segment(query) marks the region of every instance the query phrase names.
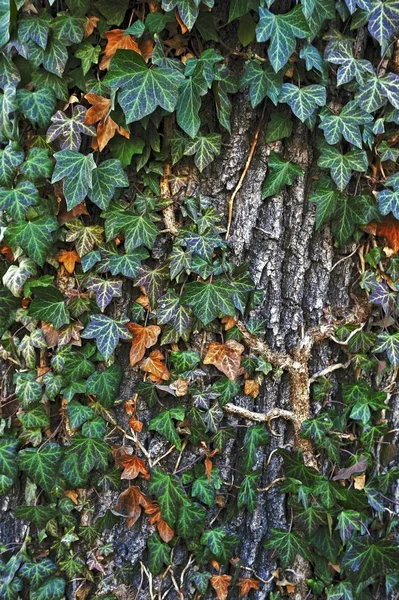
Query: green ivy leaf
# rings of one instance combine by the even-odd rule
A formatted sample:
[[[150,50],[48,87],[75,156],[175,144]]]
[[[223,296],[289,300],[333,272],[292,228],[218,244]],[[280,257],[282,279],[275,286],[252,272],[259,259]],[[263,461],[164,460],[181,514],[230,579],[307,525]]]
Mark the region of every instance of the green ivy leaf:
[[[208,89],[206,82],[202,74],[202,65],[198,64],[192,76],[184,80],[179,89],[179,96],[176,107],[176,119],[178,124],[183,130],[188,135],[192,138],[196,136],[199,130],[201,123],[199,115],[199,111],[201,106],[201,97],[207,93]]]
[[[396,369],[399,365],[399,333],[391,334],[386,331],[380,333],[377,337],[375,344],[372,351],[379,353],[385,351],[392,366]]]
[[[0,184],[4,186],[11,186],[17,171],[18,166],[23,162],[24,158],[24,153],[16,148],[10,144],[0,151]]]
[[[86,406],[75,400],[71,400],[73,401],[68,402],[66,409],[69,421],[70,426],[72,430],[76,429],[80,427],[88,420],[90,420],[94,415],[94,411],[90,407]]]
[[[44,528],[48,522],[56,517],[58,513],[57,509],[52,506],[47,505],[45,506],[38,505],[36,506],[27,506],[19,505],[21,506],[16,506],[14,511],[15,517],[21,519],[29,521],[33,523],[40,528]]]
[[[122,280],[108,279],[103,279],[99,277],[90,277],[86,284],[86,288],[95,295],[96,302],[102,313],[114,298],[122,296],[122,286],[123,282]]]
[[[199,537],[201,534],[205,525],[207,516],[207,512],[205,508],[197,503],[193,502],[185,502],[180,506],[177,521],[177,533],[186,540]]]
[[[333,113],[327,108],[323,108],[320,112],[320,116],[321,122],[320,127],[324,132],[325,140],[331,145],[337,144],[341,140],[341,136],[347,141],[358,148],[362,149],[362,139],[360,126],[372,122],[373,120],[372,116],[359,107],[357,101],[354,100],[346,104],[342,109],[339,115]]]
[[[204,532],[204,533],[201,539],[201,544],[207,546],[214,556],[223,563],[227,563],[233,554],[239,542],[239,537],[235,535],[228,535],[223,528],[217,528]]]
[[[297,6],[287,13],[275,15],[266,8],[259,8],[259,21],[256,30],[256,37],[258,42],[264,42],[270,40],[268,51],[268,56],[275,73],[284,67],[288,60],[295,50],[296,46],[296,38],[302,39],[308,37],[310,33],[309,27],[303,14],[301,6]]]
[[[141,246],[145,246],[150,249],[153,247],[155,240],[159,233],[158,229],[155,225],[147,216],[139,215],[132,213],[127,205],[120,203],[114,203],[105,211],[101,214],[105,219],[105,230],[108,241],[112,239],[122,232],[125,234],[125,248],[127,252],[131,252]]]
[[[290,107],[295,115],[303,122],[313,114],[317,106],[324,106],[326,103],[326,88],[321,85],[316,84],[303,87],[300,88],[290,83],[283,83],[278,101],[287,103]]]
[[[237,499],[238,508],[246,507],[250,513],[254,512],[256,505],[257,493],[257,489],[259,482],[260,477],[259,472],[257,472],[246,475],[241,483]]]
[[[68,14],[60,12],[52,23],[52,27],[54,34],[58,39],[69,42],[72,44],[78,44],[82,41],[84,34],[85,19],[80,17],[76,17]]]
[[[96,400],[106,408],[111,408],[115,400],[118,396],[123,374],[123,369],[119,364],[115,364],[102,371],[97,371],[91,375],[87,381],[87,393],[96,395]]]
[[[149,422],[149,430],[154,430],[167,439],[170,443],[174,444],[179,451],[182,449],[181,439],[180,438],[176,431],[174,420],[178,420],[180,421],[184,420],[185,410],[183,407],[175,407],[165,411],[163,411]]]
[[[386,574],[396,572],[399,559],[399,551],[396,543],[392,540],[379,539],[375,541],[369,537],[357,538],[352,542],[342,558],[342,566],[348,574],[350,578],[356,585],[358,591],[362,589],[371,583],[383,573]]]
[[[93,185],[93,170],[97,168],[92,154],[85,155],[69,150],[63,150],[54,154],[57,162],[53,173],[52,182],[53,184],[63,179],[63,188],[68,210],[70,210],[82,202]]]
[[[194,139],[187,141],[184,152],[188,156],[194,155],[194,162],[201,173],[215,158],[215,157],[219,155],[221,150],[221,134],[210,134],[206,135],[196,136]]]
[[[51,177],[53,166],[52,162],[48,155],[48,150],[40,148],[34,148],[30,149],[24,162],[21,167],[21,173],[30,180],[34,182]]]
[[[38,286],[34,288],[34,298],[29,307],[29,314],[44,321],[52,323],[55,329],[57,329],[70,322],[68,311],[66,307],[64,295],[56,288],[52,286]]]
[[[12,246],[20,246],[26,253],[30,257],[39,265],[43,266],[46,258],[52,246],[52,233],[58,229],[58,222],[53,216],[45,216],[29,221],[23,221],[9,225],[5,233],[5,242]]]
[[[85,124],[87,109],[81,105],[74,105],[72,108],[71,117],[69,117],[62,111],[57,111],[51,118],[52,123],[47,132],[47,142],[52,142],[58,139],[61,150],[68,150],[78,153],[82,142],[81,135],[83,134],[92,137],[96,135],[96,131],[92,126]],[[58,162],[62,157],[63,162],[60,166],[61,169],[70,164],[73,155],[61,155],[60,159],[56,156]],[[72,174],[76,177],[76,165]]]
[[[304,173],[300,166],[285,160],[280,155],[273,151],[270,154],[268,165],[272,169],[272,173],[268,174],[264,182],[262,190],[262,199],[279,194],[283,186],[288,185],[292,185],[296,177],[300,176]]]
[[[21,181],[12,189],[8,189],[0,188],[0,210],[4,210],[11,216],[18,221],[24,219],[29,208],[31,206],[35,205],[39,199],[38,192],[34,184],[29,181]]]
[[[46,579],[56,573],[57,568],[51,560],[45,557],[44,559],[36,563],[30,561],[23,564],[19,571],[19,575],[29,581],[32,588],[36,588]]]
[[[25,449],[20,451],[17,458],[17,462],[21,470],[26,471],[29,477],[44,489],[45,491],[50,492],[54,486],[58,471],[58,464],[62,455],[62,450],[58,444],[50,442],[39,450],[32,448]]]
[[[40,86],[40,88],[34,91],[30,91],[22,89],[17,91],[17,95],[16,96],[19,109],[22,113],[34,126],[45,127],[49,124],[56,105],[56,93],[52,88],[48,87]]]
[[[36,15],[31,15],[23,14],[22,17],[18,22],[18,35],[21,42],[25,43],[31,40],[44,50],[47,45],[50,26],[52,19],[46,10],[42,10]]]
[[[191,306],[194,313],[205,326],[218,317],[228,316],[235,316],[235,309],[234,304],[229,286],[226,280],[222,279],[213,279],[213,281],[207,282],[191,282],[186,285],[181,300],[182,303]]]
[[[184,78],[179,71],[162,67],[154,67],[149,69],[143,58],[139,54],[124,50],[118,50],[112,59],[110,69],[105,79],[106,83],[113,89],[120,89],[118,96],[118,101],[124,112],[127,124],[137,121],[150,114],[159,106],[169,112],[173,112],[176,106],[178,97],[178,89]]]
[[[181,305],[179,296],[174,292],[168,292],[168,293],[159,298],[157,309],[157,320],[159,324],[171,323],[176,332],[181,336],[191,323],[191,318],[188,309]]]
[[[16,478],[18,473],[18,467],[16,462],[17,452],[18,448],[20,444],[16,438],[5,437],[0,439],[0,471],[1,475],[6,476],[10,480],[12,485]]]
[[[257,449],[265,445],[269,439],[269,435],[264,425],[255,425],[250,427],[249,427],[245,435],[244,440],[243,467],[244,472],[249,474],[252,470],[256,462],[256,455]]]
[[[167,566],[171,564],[170,554],[172,550],[166,544],[162,542],[158,534],[155,532],[147,539],[147,544],[149,552],[149,569],[153,575],[158,575],[161,571],[163,566],[166,565]]]
[[[90,322],[89,324],[82,333],[81,336],[88,339],[95,339],[97,347],[106,360],[112,355],[120,339],[125,340],[130,340],[131,336],[125,325],[129,319],[115,320],[105,315],[100,314],[90,316]]]
[[[296,533],[277,529],[273,529],[270,539],[266,542],[265,547],[277,551],[282,565],[285,568],[293,564],[296,555],[298,554],[307,560],[311,560],[311,555],[307,543],[304,538],[300,536]]]
[[[50,426],[50,422],[49,417],[43,405],[39,405],[32,408],[19,417],[22,424],[25,429],[32,429],[48,427]]]
[[[89,474],[95,469],[101,471],[106,471],[108,464],[108,460],[111,455],[111,451],[107,443],[102,439],[95,437],[87,437],[83,435],[77,434],[72,438],[71,446],[67,449],[59,467],[60,472],[68,481],[73,486],[81,487],[87,480]]]
[[[62,600],[64,597],[66,583],[65,580],[59,577],[50,577],[45,583],[35,590],[31,590],[30,595],[30,600]]]
[[[126,187],[130,186],[126,175],[123,170],[120,161],[116,159],[112,159],[103,162],[93,171],[92,178],[92,187],[88,194],[89,199],[103,210],[107,209],[114,195],[117,188]]]
[[[335,147],[323,145],[320,157],[318,161],[318,165],[323,168],[327,168],[331,171],[331,176],[340,191],[343,191],[347,186],[350,180],[353,171],[364,172],[368,170],[368,161],[366,152],[364,150],[356,149],[351,150],[345,154],[343,154]]]
[[[179,479],[175,476],[167,473],[158,467],[154,467],[150,472],[149,493],[156,496],[160,506],[163,519],[167,522],[170,527],[173,527],[179,516],[181,506],[190,502],[188,497]]]
[[[292,121],[285,113],[279,112],[271,112],[270,120],[267,126],[266,142],[269,143],[283,139],[291,136],[293,125]]]

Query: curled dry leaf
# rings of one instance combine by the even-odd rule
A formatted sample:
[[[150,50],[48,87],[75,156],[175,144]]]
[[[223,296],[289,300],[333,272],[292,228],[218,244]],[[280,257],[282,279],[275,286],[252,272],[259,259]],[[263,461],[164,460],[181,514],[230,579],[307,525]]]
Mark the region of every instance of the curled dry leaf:
[[[215,575],[210,578],[210,582],[216,593],[218,600],[226,600],[228,593],[228,589],[230,585],[232,577],[228,575]]]
[[[109,68],[112,56],[115,54],[118,49],[131,50],[141,55],[140,48],[130,35],[125,35],[125,30],[119,29],[115,29],[104,33],[108,41],[101,61],[99,65],[100,70],[104,70]]]
[[[221,319],[221,320],[224,325],[226,331],[227,331],[233,328],[236,324],[236,320],[234,317],[228,316],[226,316]]]
[[[155,502],[151,502],[144,508],[145,512],[149,517],[149,521],[151,525],[156,525],[160,536],[163,541],[167,543],[171,541],[174,536],[174,530],[163,520],[160,509],[159,505]]]
[[[143,427],[143,422],[139,421],[137,418],[133,417],[129,419],[129,425],[133,431],[138,432],[138,433],[142,431]]]
[[[150,380],[156,383],[159,383],[163,380],[167,381],[170,377],[170,373],[167,367],[164,362],[164,355],[158,350],[154,350],[156,351],[151,352],[148,358],[144,359],[140,364],[140,369],[149,374]]]
[[[391,249],[396,253],[399,251],[399,220],[393,217],[385,217],[377,224],[376,229],[376,234],[379,236],[385,237]]]
[[[366,470],[368,465],[368,461],[366,455],[361,455],[355,464],[347,468],[343,468],[339,470],[337,474],[333,478],[333,480],[337,480],[350,479],[355,473],[359,473]]]
[[[141,507],[144,507],[148,502],[138,486],[131,486],[120,494],[115,508],[115,512],[120,515],[128,518],[128,527],[132,527],[141,515]]]
[[[64,265],[65,269],[71,274],[74,272],[76,263],[81,261],[79,254],[74,250],[68,250],[62,249],[57,256],[57,260]]]
[[[161,328],[155,325],[151,325],[146,327],[131,322],[126,325],[133,336],[130,354],[130,365],[133,366],[140,362],[143,358],[147,349],[155,345],[161,332]]]
[[[245,381],[244,388],[244,394],[248,395],[254,398],[257,398],[259,394],[259,390],[260,388],[259,383],[254,380],[249,379]]]
[[[181,397],[186,395],[188,391],[188,380],[178,378],[174,382],[170,384],[170,388],[175,392],[176,396]]]
[[[224,345],[216,342],[212,342],[209,344],[208,351],[203,361],[204,364],[212,364],[219,370],[226,375],[229,379],[234,381],[240,373],[241,369],[241,355],[244,350],[244,346],[243,346],[234,340],[228,340]]]
[[[144,479],[149,479],[149,473],[146,466],[144,460],[140,459],[137,455],[129,453],[124,446],[113,450],[114,459],[116,464],[117,465],[124,468],[124,470],[121,475],[121,479],[125,479],[130,480],[137,478],[141,474]],[[130,451],[133,449],[129,449]]]
[[[259,590],[259,581],[253,578],[240,578],[237,583],[237,585],[240,589],[239,596],[241,598],[245,596],[252,590]]]
[[[93,16],[88,16],[86,19],[84,26],[84,37],[86,38],[90,36],[94,31],[96,28],[99,21],[99,17]]]

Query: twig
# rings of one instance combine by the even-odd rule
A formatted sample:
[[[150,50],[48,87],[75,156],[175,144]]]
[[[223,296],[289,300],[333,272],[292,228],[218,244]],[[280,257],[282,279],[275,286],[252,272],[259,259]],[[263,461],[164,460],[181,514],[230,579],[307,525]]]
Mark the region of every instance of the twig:
[[[355,250],[351,253],[350,254],[343,257],[336,262],[332,267],[330,271],[330,273],[341,263],[350,258],[356,253],[359,248],[359,246],[356,246]]]
[[[228,403],[223,406],[223,410],[229,414],[233,414],[238,416],[252,421],[259,422],[269,423],[273,420],[278,418],[282,418],[293,421],[296,421],[297,419],[293,412],[284,409],[274,408],[266,413],[260,413],[251,411],[239,406],[235,405],[231,403]]]
[[[277,478],[270,483],[269,485],[264,488],[257,488],[257,492],[267,492],[275,485],[281,482],[286,480],[286,478],[284,477],[279,477],[281,478]]]
[[[260,122],[255,132],[253,140],[250,149],[249,154],[242,173],[236,186],[233,192],[228,201],[228,218],[226,234],[225,239],[227,240],[229,238],[233,217],[233,211],[234,201],[236,196],[240,190],[243,184],[245,178],[250,166],[258,141],[260,131],[262,124],[266,103],[264,106]]]
[[[309,384],[311,384],[315,382],[317,378],[323,377],[328,374],[336,370],[341,369],[346,369],[350,366],[351,362],[351,360],[350,360],[345,363],[336,363],[329,366],[314,374],[309,380]]]

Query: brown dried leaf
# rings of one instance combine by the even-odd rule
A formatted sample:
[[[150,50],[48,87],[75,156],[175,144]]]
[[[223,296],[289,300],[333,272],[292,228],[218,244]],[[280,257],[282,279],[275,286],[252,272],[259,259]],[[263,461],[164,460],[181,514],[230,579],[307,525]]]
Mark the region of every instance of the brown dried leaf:
[[[127,324],[128,329],[133,334],[130,356],[130,365],[133,366],[140,362],[143,358],[147,349],[155,345],[161,332],[161,327],[154,325],[152,325],[145,327],[132,322]]]
[[[137,432],[141,432],[143,428],[143,423],[134,417],[133,416],[130,420],[129,418],[129,425],[133,431]]]
[[[119,447],[121,448],[114,449],[113,452],[115,463],[119,466],[125,468],[120,478],[130,480],[137,478],[141,474],[145,479],[149,479],[149,473],[146,466],[145,462],[136,455],[135,454],[131,454],[123,447]]]
[[[131,50],[141,55],[140,48],[130,35],[125,35],[125,30],[119,29],[115,29],[104,33],[108,41],[101,61],[99,65],[100,70],[108,69],[110,65],[111,59],[115,52],[119,49]]]
[[[212,342],[209,344],[208,351],[203,360],[203,364],[212,364],[219,370],[225,374],[230,380],[234,381],[240,373],[241,355],[244,350],[243,346],[233,340],[229,340],[230,343],[222,344],[216,342]],[[233,348],[231,342],[235,342]]]
[[[143,506],[143,496],[139,487],[135,486],[131,486],[121,493],[119,496],[115,509],[117,513],[128,518],[128,526],[131,528],[141,515],[141,506]]]
[[[95,28],[96,28],[99,21],[99,17],[93,16],[88,16],[85,23],[84,28],[84,36],[85,38],[90,36],[93,32]]]
[[[368,463],[366,455],[361,455],[355,464],[347,468],[340,469],[336,475],[333,478],[334,481],[339,480],[350,479],[353,474],[358,473],[367,469]]]
[[[149,373],[150,380],[156,383],[161,383],[162,380],[168,381],[170,377],[170,373],[167,367],[164,362],[164,356],[159,350],[155,350],[150,353],[149,357],[143,360],[140,365],[140,369],[145,372]]]
[[[376,234],[379,236],[385,237],[390,247],[396,254],[399,250],[399,220],[392,217],[384,217],[377,225],[376,230]]]
[[[215,575],[210,578],[210,582],[216,593],[218,600],[226,600],[227,598],[228,590],[232,577],[228,575]]]
[[[366,476],[367,475],[363,474],[358,476],[353,476],[354,486],[355,489],[359,490],[363,490],[366,482]]]
[[[170,384],[170,388],[175,392],[176,396],[181,397],[186,395],[188,391],[188,380],[178,378],[174,382]]]
[[[259,581],[253,578],[240,578],[237,583],[237,585],[240,589],[239,597],[241,598],[247,595],[252,589],[255,590],[259,590]]]
[[[244,394],[251,396],[254,398],[257,398],[259,394],[259,387],[260,389],[259,383],[258,383],[254,380],[249,379],[245,381],[244,388]]]

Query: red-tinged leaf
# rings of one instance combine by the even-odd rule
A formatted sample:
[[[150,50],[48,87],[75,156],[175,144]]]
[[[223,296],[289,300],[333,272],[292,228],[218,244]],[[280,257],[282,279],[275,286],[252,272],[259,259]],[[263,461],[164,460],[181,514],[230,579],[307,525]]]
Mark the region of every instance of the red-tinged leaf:
[[[378,236],[385,237],[390,247],[396,254],[399,250],[399,220],[393,217],[385,217],[381,222],[377,223],[376,233]]]
[[[240,373],[241,367],[241,355],[244,350],[243,346],[234,340],[228,340],[225,345],[216,342],[212,342],[209,344],[208,351],[203,361],[204,364],[212,364],[219,370],[225,374],[230,380],[234,381]]]
[[[140,362],[143,358],[147,349],[155,345],[161,332],[161,327],[153,325],[145,327],[135,323],[128,323],[127,326],[133,336],[130,354],[130,365],[133,366]]]
[[[216,593],[218,600],[227,600],[228,589],[230,585],[232,577],[228,575],[215,575],[211,577],[210,582]]]
[[[144,460],[140,459],[137,455],[128,453],[125,448],[121,447],[113,451],[115,463],[119,466],[125,468],[120,478],[130,480],[137,478],[141,474],[145,479],[149,479],[149,473],[146,466]]]
[[[121,493],[116,504],[115,511],[122,516],[128,517],[128,526],[132,527],[141,515],[141,507],[145,508],[148,502],[146,498],[142,493],[139,487],[135,486],[131,486]]]

